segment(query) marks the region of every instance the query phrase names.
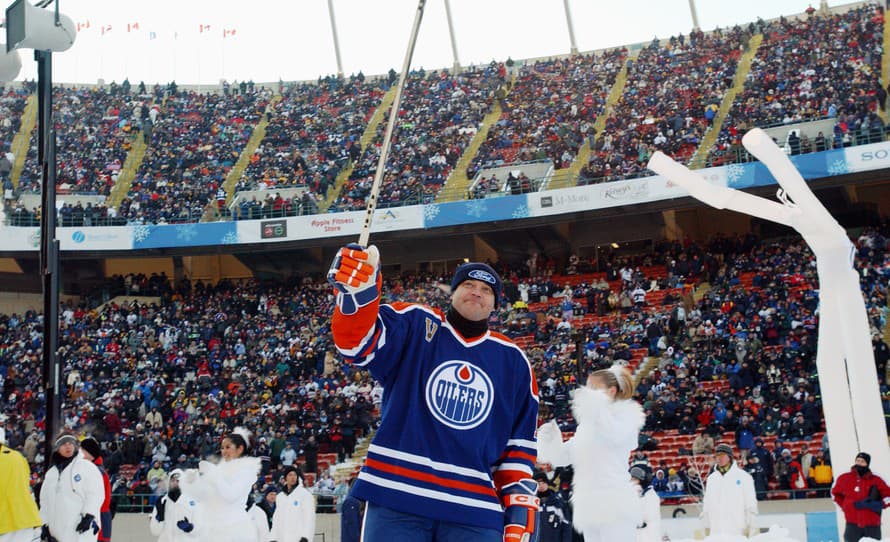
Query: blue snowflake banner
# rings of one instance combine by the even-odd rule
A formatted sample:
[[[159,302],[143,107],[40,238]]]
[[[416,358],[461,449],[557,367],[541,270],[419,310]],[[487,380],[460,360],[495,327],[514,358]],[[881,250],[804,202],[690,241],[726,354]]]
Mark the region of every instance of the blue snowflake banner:
[[[424,206],[424,228],[431,228],[473,223],[524,218],[530,216],[527,194],[526,195],[505,196],[439,204],[432,204]]]
[[[213,222],[206,223],[167,225],[143,225],[134,227],[133,242],[133,249],[164,248],[190,246],[209,246],[238,243],[236,222]]]

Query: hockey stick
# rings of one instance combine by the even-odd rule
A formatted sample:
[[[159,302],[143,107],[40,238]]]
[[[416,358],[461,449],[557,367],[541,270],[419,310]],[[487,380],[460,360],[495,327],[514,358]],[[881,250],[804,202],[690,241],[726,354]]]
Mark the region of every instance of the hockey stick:
[[[366,247],[369,239],[370,230],[384,173],[386,160],[391,144],[391,139],[399,109],[403,90],[407,77],[417,37],[425,6],[426,0],[419,0],[407,51],[397,85],[396,92],[391,108],[372,187],[367,199],[367,206],[365,218],[358,242],[362,247]]]

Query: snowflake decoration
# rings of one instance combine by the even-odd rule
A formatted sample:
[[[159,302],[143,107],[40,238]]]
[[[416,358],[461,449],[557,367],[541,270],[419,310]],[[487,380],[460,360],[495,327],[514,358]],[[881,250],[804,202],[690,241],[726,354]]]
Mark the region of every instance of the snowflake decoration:
[[[133,230],[133,235],[134,241],[139,243],[143,242],[150,237],[151,233],[153,229],[152,225],[136,225]]]
[[[239,241],[237,232],[229,232],[221,239],[221,243],[227,245],[237,244]]]
[[[436,219],[440,212],[439,206],[435,204],[429,204],[424,206],[423,211],[425,221],[430,222]]]
[[[726,173],[727,185],[731,186],[741,179],[745,172],[744,166],[737,164],[732,164],[727,167]]]
[[[840,175],[845,174],[850,172],[847,166],[846,160],[842,159],[835,160],[829,165],[828,170],[829,175]]]
[[[479,218],[488,212],[488,207],[484,200],[471,200],[466,203],[467,215]]]
[[[192,241],[198,235],[197,226],[194,224],[186,224],[188,225],[178,226],[177,229],[177,235],[176,233],[177,240],[188,242]]]
[[[515,209],[512,214],[512,218],[516,219],[521,218],[527,218],[531,216],[530,210],[528,206],[524,204],[522,204]]]

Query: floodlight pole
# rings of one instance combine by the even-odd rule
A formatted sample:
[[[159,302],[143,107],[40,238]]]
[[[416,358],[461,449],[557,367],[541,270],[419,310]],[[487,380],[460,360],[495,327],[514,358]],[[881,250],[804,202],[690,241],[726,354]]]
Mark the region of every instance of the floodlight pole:
[[[331,26],[336,58],[338,73],[338,77],[342,79],[344,75],[339,44],[336,22],[333,4],[333,0],[328,0],[329,19]]]
[[[52,118],[52,52],[48,50],[34,50],[38,68],[38,158],[41,168],[42,202],[40,228],[40,267],[43,290],[43,306],[44,310],[42,359],[43,365],[43,379],[46,402],[44,454],[45,472],[51,467],[54,441],[61,428],[61,368],[58,352],[58,327],[60,259],[59,242],[56,238],[56,170],[55,137]]]
[[[691,16],[693,24],[693,30],[700,30],[696,6],[695,4],[695,0],[689,0],[689,4]]]
[[[570,41],[570,53],[574,55],[578,53],[578,51],[571,12],[569,2],[569,0],[563,0],[564,7],[567,24],[567,28],[569,33]]]
[[[446,11],[446,15],[450,37],[453,56],[453,73],[457,75],[460,71],[460,65],[456,40],[450,4],[450,0],[445,0],[444,2]]]

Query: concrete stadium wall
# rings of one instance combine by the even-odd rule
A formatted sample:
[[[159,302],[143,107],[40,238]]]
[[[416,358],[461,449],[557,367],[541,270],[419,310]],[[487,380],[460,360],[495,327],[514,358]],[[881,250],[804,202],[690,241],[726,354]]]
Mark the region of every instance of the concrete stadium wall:
[[[834,505],[830,499],[807,499],[796,501],[760,501],[759,506],[761,526],[766,527],[777,524],[800,531],[801,525],[805,525],[805,513],[834,511]],[[131,542],[153,542],[157,539],[151,535],[148,526],[150,516],[146,514],[119,514],[113,519],[113,539]],[[694,531],[699,528],[697,519],[701,507],[694,505],[682,506],[687,511],[686,515],[676,519],[670,519],[678,506],[662,506],[662,517],[666,519],[664,524],[665,532],[687,533],[691,536]],[[314,542],[340,542],[340,514],[316,514],[316,536]],[[797,540],[806,541],[805,536],[798,536]]]
[[[130,542],[154,542],[158,539],[150,534],[149,527],[150,514],[122,513],[115,516],[112,527],[112,539]],[[340,514],[316,514],[316,535],[313,542],[338,542],[340,538]]]

